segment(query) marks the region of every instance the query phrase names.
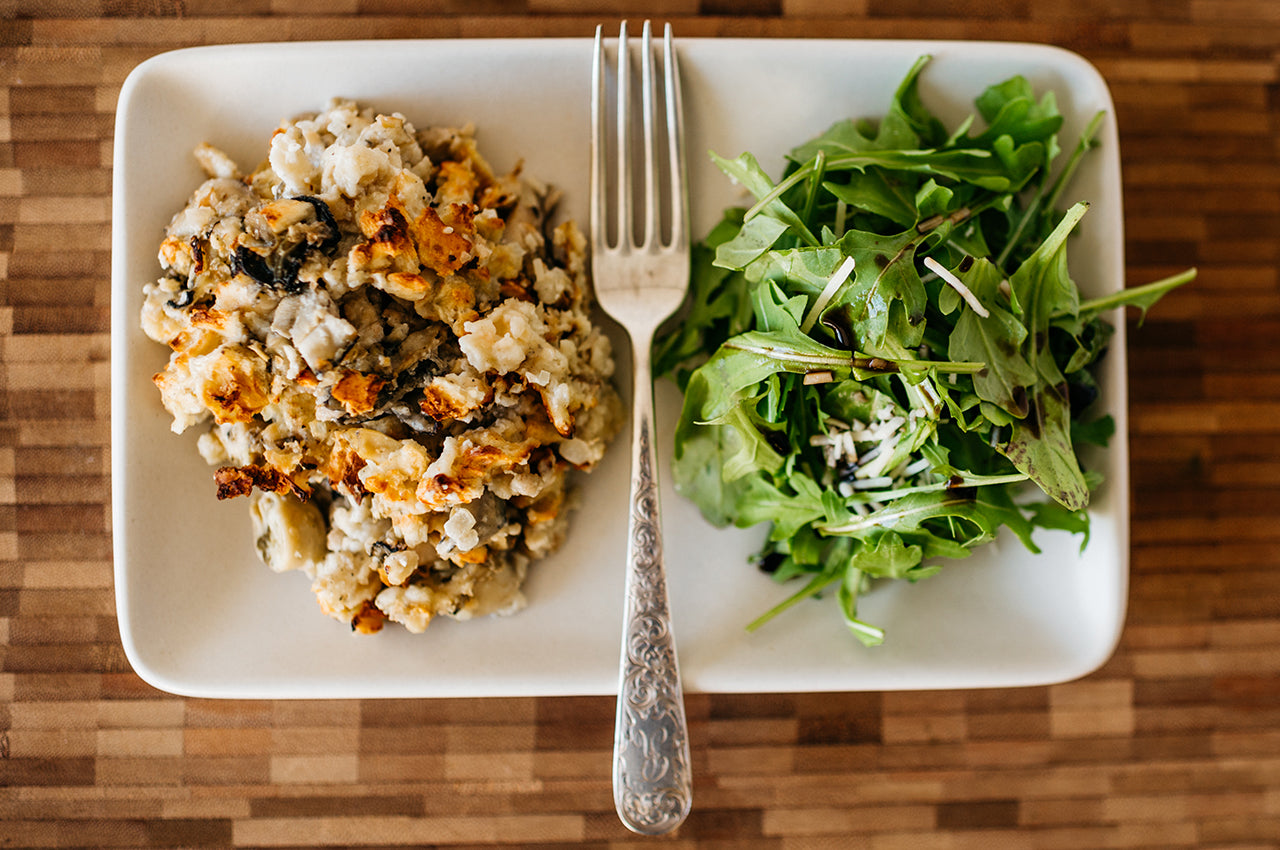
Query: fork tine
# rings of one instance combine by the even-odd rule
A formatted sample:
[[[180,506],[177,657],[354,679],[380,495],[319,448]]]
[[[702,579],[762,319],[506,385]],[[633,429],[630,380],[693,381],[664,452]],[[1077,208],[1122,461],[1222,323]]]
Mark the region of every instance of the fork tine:
[[[668,152],[670,160],[671,246],[681,251],[688,243],[688,200],[685,179],[686,164],[685,159],[681,88],[677,57],[674,48],[671,24],[667,23],[664,29],[664,74]]]
[[[617,179],[616,194],[617,216],[616,227],[617,245],[624,248],[634,243],[632,212],[632,188],[631,183],[632,157],[629,119],[631,108],[630,73],[630,50],[628,42],[627,22],[623,20],[620,26],[617,59]]]
[[[644,173],[645,215],[640,246],[648,248],[657,237],[660,207],[655,149],[655,77],[653,71],[653,53],[650,22],[646,20],[643,26],[641,75],[642,93],[642,121],[644,145]]]

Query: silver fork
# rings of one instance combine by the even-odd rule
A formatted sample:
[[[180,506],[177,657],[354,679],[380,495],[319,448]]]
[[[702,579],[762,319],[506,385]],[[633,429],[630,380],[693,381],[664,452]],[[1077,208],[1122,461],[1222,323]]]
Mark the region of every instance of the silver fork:
[[[664,28],[663,51],[667,192],[662,192],[656,123],[657,94],[650,23],[643,25],[640,63],[644,182],[638,205],[634,192],[631,147],[631,51],[625,22],[621,25],[617,51],[616,127],[611,239],[608,196],[609,168],[604,45],[601,28],[597,26],[593,64],[590,227],[594,284],[599,305],[626,329],[632,342],[634,369],[631,491],[623,639],[614,747],[613,786],[616,810],[625,825],[638,833],[654,835],[673,831],[687,816],[691,803],[691,773],[687,725],[664,571],[658,481],[654,452],[654,404],[649,352],[658,325],[681,305],[689,281],[689,249],[680,84],[670,25]],[[636,239],[633,205],[643,207],[641,236]],[[664,237],[662,208],[665,201],[668,236]]]

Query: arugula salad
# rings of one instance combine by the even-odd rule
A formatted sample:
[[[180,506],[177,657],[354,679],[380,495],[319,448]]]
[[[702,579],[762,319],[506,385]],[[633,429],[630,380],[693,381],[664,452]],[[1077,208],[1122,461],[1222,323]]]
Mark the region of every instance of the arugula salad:
[[[1103,116],[1097,115],[1064,159],[1058,134],[1064,122],[1051,91],[1037,98],[1026,78],[1015,77],[990,87],[975,100],[977,114],[950,130],[926,106],[917,88],[927,55],[911,68],[879,121],[846,119],[789,152],[781,178],[775,182],[750,152],[731,159],[711,154],[720,169],[756,199],[750,208],[731,208],[695,251],[686,311],[655,343],[655,374],[671,376],[685,395],[674,444],[674,485],[716,526],[773,524],[756,566],[798,589],[747,627],[754,629],[802,600],[833,590],[848,629],[868,646],[884,641],[883,629],[858,618],[858,600],[876,579],[925,579],[1007,528],[1035,553],[1035,528],[1067,530],[1089,541],[1087,504],[1101,477],[1080,462],[1079,448],[1107,445],[1115,424],[1090,408],[1099,393],[1095,373],[1114,330],[1103,315],[1125,304],[1145,312],[1166,292],[1193,279],[1195,271],[1093,300],[1083,298],[1068,271],[1066,245],[1089,204],[1059,208],[1072,175],[1092,147]]]

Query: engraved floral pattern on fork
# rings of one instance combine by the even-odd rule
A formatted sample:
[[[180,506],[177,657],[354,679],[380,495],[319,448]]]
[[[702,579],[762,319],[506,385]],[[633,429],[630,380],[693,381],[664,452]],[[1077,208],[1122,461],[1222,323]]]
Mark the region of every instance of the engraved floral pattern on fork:
[[[651,463],[648,422],[640,424],[635,496],[632,505],[630,544],[633,550],[635,574],[626,598],[626,640],[619,709],[620,738],[614,778],[619,807],[632,827],[647,832],[664,832],[683,821],[691,802],[689,756],[683,699],[679,682],[675,644],[670,628],[657,501],[657,485]]]

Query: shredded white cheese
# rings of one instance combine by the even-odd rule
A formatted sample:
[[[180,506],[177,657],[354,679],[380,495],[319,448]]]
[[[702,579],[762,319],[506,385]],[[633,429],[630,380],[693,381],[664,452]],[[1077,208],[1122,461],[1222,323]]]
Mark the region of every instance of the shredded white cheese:
[[[908,465],[904,471],[904,477],[909,478],[930,468],[930,461],[926,458],[921,458]]]
[[[810,311],[801,324],[800,330],[807,333],[839,289],[848,279],[856,267],[854,257],[846,257],[842,263],[831,277],[818,297]]]
[[[958,292],[968,305],[980,316],[984,318],[990,316],[989,312],[967,286],[955,275],[932,257],[926,257],[923,264],[936,274]]]

